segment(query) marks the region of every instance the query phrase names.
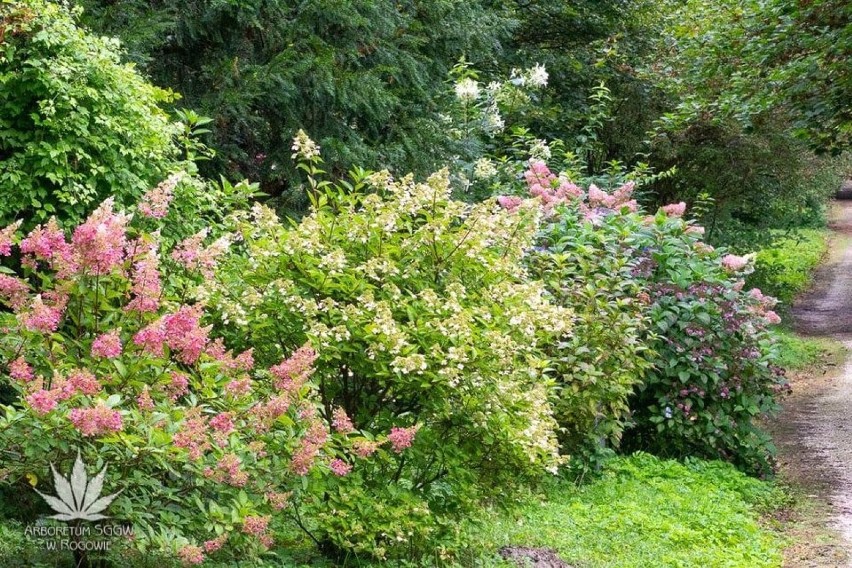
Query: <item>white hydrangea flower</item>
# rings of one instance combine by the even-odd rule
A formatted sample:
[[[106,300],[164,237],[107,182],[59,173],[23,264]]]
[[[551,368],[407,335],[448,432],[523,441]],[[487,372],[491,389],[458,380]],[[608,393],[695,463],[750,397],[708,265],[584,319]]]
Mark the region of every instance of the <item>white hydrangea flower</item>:
[[[491,81],[486,87],[486,91],[489,96],[493,97],[502,89],[503,85],[500,81]]]
[[[544,65],[537,64],[529,70],[529,82],[533,87],[542,88],[547,86],[549,75]]]
[[[541,139],[535,139],[532,144],[530,148],[530,152],[531,158],[534,158],[543,160],[547,160],[551,158],[551,150],[546,141]]]
[[[500,132],[505,128],[505,122],[499,111],[496,107],[491,107],[486,113],[484,117],[484,129],[488,132],[492,134]]]
[[[486,180],[491,178],[497,175],[498,171],[493,161],[490,158],[485,157],[478,159],[475,163],[473,173],[475,179]]]
[[[516,86],[521,87],[525,86],[527,81],[526,77],[522,74],[520,70],[516,69],[512,69],[510,77],[510,83]]]
[[[480,92],[480,88],[478,82],[470,78],[465,78],[456,83],[455,88],[456,97],[463,102],[472,102],[479,98]]]
[[[295,159],[300,157],[307,160],[312,160],[320,155],[320,146],[315,142],[314,142],[301,128],[293,139],[293,143],[291,148],[293,151],[292,158]]]

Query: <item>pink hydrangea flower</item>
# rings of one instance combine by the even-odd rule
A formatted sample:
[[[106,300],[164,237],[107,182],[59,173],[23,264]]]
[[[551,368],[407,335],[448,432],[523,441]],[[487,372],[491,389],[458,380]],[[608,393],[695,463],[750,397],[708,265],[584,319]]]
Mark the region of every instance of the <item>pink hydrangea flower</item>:
[[[16,232],[20,226],[22,221],[18,220],[0,231],[0,256],[7,256],[11,255],[13,239]]]
[[[750,258],[747,256],[739,256],[731,254],[728,254],[721,259],[722,265],[728,272],[738,272],[748,266]]]
[[[88,217],[86,221],[75,229],[72,236],[72,244],[75,257],[79,266],[93,274],[102,275],[107,274],[123,261],[127,242],[126,229],[130,219],[128,215],[115,213],[113,209],[114,203],[113,198],[108,198]]]
[[[200,413],[200,409],[196,407],[187,411],[183,423],[178,431],[173,435],[173,444],[177,447],[187,449],[190,459],[195,460],[200,459],[203,454],[210,446],[209,442],[207,441],[208,427],[206,418]]]
[[[343,408],[338,407],[334,410],[332,422],[333,427],[338,433],[347,434],[354,432],[355,430],[353,423]]]
[[[684,215],[686,208],[685,202],[678,202],[680,203],[670,204],[662,207],[662,211],[669,217],[681,217]]]
[[[295,474],[304,476],[310,471],[314,464],[319,452],[319,447],[315,444],[306,439],[300,440],[300,445],[292,457],[290,467]]]
[[[179,243],[172,252],[172,258],[181,265],[188,270],[197,270],[207,278],[212,278],[214,269],[218,260],[229,248],[230,242],[227,236],[221,237],[205,248],[202,243],[209,233],[207,229],[203,230]]]
[[[162,288],[159,270],[159,260],[155,250],[147,250],[133,265],[130,277],[133,299],[125,306],[125,310],[146,313],[156,312],[159,308]]]
[[[234,426],[232,413],[227,412],[221,413],[210,419],[209,424],[215,430],[224,434],[228,434],[234,430]]]
[[[221,480],[226,482],[233,486],[240,487],[244,486],[248,479],[247,474],[241,470],[241,460],[236,454],[230,453],[224,455],[217,463],[217,467],[220,475],[216,476]]]
[[[282,510],[288,506],[291,498],[292,494],[291,492],[282,493],[274,492],[267,492],[265,496],[267,500],[270,504],[272,508],[278,511]]]
[[[412,427],[406,428],[393,427],[388,437],[388,441],[391,443],[393,451],[400,453],[405,449],[411,446],[415,437],[418,428],[416,426]]]
[[[356,440],[353,444],[353,450],[358,457],[362,458],[366,458],[375,453],[380,445],[378,442],[366,440]]]
[[[166,333],[161,321],[157,321],[146,326],[136,333],[133,338],[133,343],[143,348],[145,352],[158,357],[162,357],[164,353],[163,347],[166,337]]]
[[[41,389],[34,392],[26,397],[27,402],[37,414],[43,415],[55,409],[57,405],[56,394],[52,391]]]
[[[771,324],[780,324],[782,320],[779,315],[775,312],[769,309],[764,315],[767,322]]]
[[[334,459],[329,465],[332,472],[337,476],[345,476],[352,471],[352,465],[348,464],[340,459]]]
[[[16,380],[25,383],[31,382],[35,376],[31,367],[23,357],[18,357],[18,358],[9,363],[9,375]]]
[[[236,371],[248,371],[252,369],[254,365],[253,352],[253,347],[235,357],[226,349],[223,338],[217,338],[208,344],[205,352],[208,356],[221,363],[225,369]]]
[[[543,194],[545,190],[551,188],[556,178],[552,173],[544,161],[531,161],[529,169],[524,174],[526,180],[531,194],[534,196],[539,196]]]
[[[147,385],[144,385],[142,391],[137,398],[137,405],[140,410],[148,411],[152,411],[155,407],[154,403],[152,399]]]
[[[165,387],[172,401],[175,401],[182,396],[188,393],[189,391],[188,387],[189,383],[188,377],[184,374],[176,371],[171,372],[171,382]]]
[[[208,540],[203,543],[203,547],[205,551],[209,554],[217,551],[222,548],[222,547],[228,538],[228,533],[224,533],[214,539]]]
[[[251,408],[250,413],[253,428],[258,432],[267,432],[277,418],[287,412],[291,405],[290,395],[284,394],[282,395],[274,396],[266,401],[255,405]]]
[[[306,344],[295,351],[290,357],[279,364],[270,368],[270,372],[275,379],[274,384],[277,389],[289,392],[294,392],[300,388],[311,374],[314,371],[312,366],[317,357],[316,353],[310,346]]]
[[[67,382],[68,387],[74,392],[79,392],[89,396],[93,396],[101,391],[102,386],[95,376],[91,372],[84,370],[74,370],[69,376]]]
[[[162,317],[162,323],[165,334],[165,340],[170,349],[177,352],[177,358],[182,362],[190,365],[195,363],[203,352],[209,340],[208,336],[211,327],[202,328],[199,324],[201,313],[201,306],[181,306],[177,312]]]
[[[4,274],[0,274],[0,297],[11,307],[16,310],[20,309],[27,302],[29,288],[28,284],[23,280]]]
[[[36,331],[47,333],[56,331],[63,315],[67,301],[66,297],[53,295],[52,299],[47,292],[47,294],[35,296],[27,311],[19,314],[20,320],[23,326],[31,331]],[[48,304],[43,300],[48,299]]]
[[[74,258],[71,245],[65,240],[65,235],[56,222],[55,218],[51,218],[46,225],[39,225],[25,238],[20,242],[20,249],[24,256],[23,260],[24,266],[35,267],[38,260],[46,261],[51,268],[57,271],[60,277],[66,277],[77,270],[77,264]]]
[[[714,252],[715,248],[711,245],[700,241],[693,244],[693,248],[700,254],[708,254]]]
[[[231,381],[225,385],[225,392],[234,397],[242,396],[251,392],[252,382],[248,376],[237,379]]]
[[[87,437],[119,431],[123,428],[123,424],[122,417],[119,411],[111,409],[100,402],[96,406],[89,408],[76,408],[71,410],[69,414],[69,418],[73,425],[80,431],[82,435]]]
[[[160,219],[164,218],[168,214],[169,205],[173,198],[173,191],[183,176],[182,172],[171,175],[159,184],[153,189],[145,193],[142,197],[138,207],[139,212],[145,217]]]
[[[258,536],[262,535],[267,531],[270,518],[265,516],[247,516],[243,522],[242,532],[249,535]]]
[[[595,184],[590,184],[588,191],[588,202],[591,207],[600,207],[611,208],[615,203],[615,197],[598,188]]]
[[[114,358],[122,355],[122,343],[118,330],[114,330],[99,336],[92,342],[91,353],[93,357],[102,358]]]
[[[195,545],[186,545],[179,549],[177,554],[180,561],[187,565],[197,565],[204,562],[204,555],[202,549]]]
[[[523,198],[516,196],[498,196],[497,199],[497,203],[503,208],[510,212],[513,212],[517,210],[523,202]]]
[[[763,308],[772,308],[778,303],[777,299],[771,296],[764,295],[760,289],[756,288],[749,291],[749,296],[760,303]]]

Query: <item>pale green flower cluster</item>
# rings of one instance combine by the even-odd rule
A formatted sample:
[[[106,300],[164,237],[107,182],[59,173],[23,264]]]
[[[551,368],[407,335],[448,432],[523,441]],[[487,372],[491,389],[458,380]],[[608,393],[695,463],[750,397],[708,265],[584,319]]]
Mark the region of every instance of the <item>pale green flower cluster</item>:
[[[473,205],[451,200],[449,174],[445,169],[418,183],[410,176],[395,180],[385,171],[368,177],[369,193],[345,197],[325,208],[314,209],[292,228],[284,227],[269,210],[259,206],[240,223],[248,260],[236,257],[231,278],[226,269],[205,293],[222,320],[246,320],[257,335],[252,341],[274,352],[281,341],[296,342],[307,338],[318,352],[317,375],[337,382],[341,367],[347,367],[347,380],[361,381],[380,392],[389,392],[421,409],[418,422],[435,428],[448,421],[458,423],[470,435],[492,440],[494,459],[515,459],[540,470],[560,464],[555,424],[549,402],[551,382],[542,374],[541,340],[556,340],[570,331],[572,316],[566,308],[550,304],[542,285],[530,280],[521,261],[537,230],[539,208],[529,204],[510,214],[491,201]]]

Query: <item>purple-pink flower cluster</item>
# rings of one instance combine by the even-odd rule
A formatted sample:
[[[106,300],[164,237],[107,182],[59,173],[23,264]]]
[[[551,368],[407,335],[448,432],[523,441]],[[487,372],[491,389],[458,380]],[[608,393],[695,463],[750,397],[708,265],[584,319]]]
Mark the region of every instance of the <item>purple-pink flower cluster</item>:
[[[388,437],[388,440],[391,444],[393,451],[397,453],[400,453],[411,446],[415,437],[418,427],[416,426],[405,428],[393,427]]]

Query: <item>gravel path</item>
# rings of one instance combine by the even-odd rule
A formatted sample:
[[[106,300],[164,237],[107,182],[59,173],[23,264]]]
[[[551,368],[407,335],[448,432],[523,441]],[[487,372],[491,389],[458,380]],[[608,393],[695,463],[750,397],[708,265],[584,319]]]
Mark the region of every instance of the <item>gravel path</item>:
[[[805,557],[787,565],[799,567],[852,567],[849,553],[852,549],[852,358],[847,357],[846,362],[833,369],[793,377],[794,394],[784,403],[784,410],[772,426],[779,452],[779,462],[783,475],[824,506],[825,510],[818,513],[838,532],[845,547],[827,544],[822,548],[815,544],[809,547]],[[833,231],[828,261],[815,272],[813,287],[794,304],[792,314],[796,330],[803,335],[830,337],[842,341],[848,350],[852,350],[852,201],[838,201],[833,209],[830,227]],[[852,181],[846,187],[852,194]]]

